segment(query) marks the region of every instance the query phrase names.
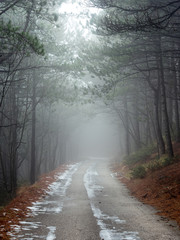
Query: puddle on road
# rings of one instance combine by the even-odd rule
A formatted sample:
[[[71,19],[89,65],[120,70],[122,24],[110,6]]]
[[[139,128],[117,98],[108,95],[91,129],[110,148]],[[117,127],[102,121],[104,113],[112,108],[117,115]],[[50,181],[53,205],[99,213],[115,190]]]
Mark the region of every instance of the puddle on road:
[[[101,239],[108,240],[140,240],[138,232],[125,231],[123,230],[123,226],[126,222],[125,220],[121,220],[116,216],[110,216],[104,213],[100,210],[100,208],[95,206],[94,202],[96,195],[100,193],[102,191],[103,187],[96,184],[96,178],[98,174],[95,169],[95,165],[93,165],[93,166],[89,168],[84,176],[84,183],[88,196],[90,200],[91,208],[95,217],[100,228],[101,229],[100,234]]]
[[[45,199],[41,201],[35,202],[34,202],[32,207],[28,208],[32,211],[29,215],[30,217],[34,217],[40,214],[57,214],[61,212],[63,208],[63,203],[67,188],[69,187],[72,181],[72,177],[73,175],[77,170],[80,164],[78,162],[77,164],[71,165],[68,170],[67,170],[62,174],[61,172],[56,178],[56,182],[52,183],[49,187],[47,191],[47,195]],[[42,222],[25,221],[21,221],[20,226],[18,225],[11,225],[11,228],[13,231],[9,233],[10,239],[13,240],[36,240],[41,239],[52,240],[56,239],[55,230],[56,232],[56,227],[54,226],[46,226],[41,223]],[[40,231],[42,233],[49,233],[46,235],[40,235],[36,232]]]

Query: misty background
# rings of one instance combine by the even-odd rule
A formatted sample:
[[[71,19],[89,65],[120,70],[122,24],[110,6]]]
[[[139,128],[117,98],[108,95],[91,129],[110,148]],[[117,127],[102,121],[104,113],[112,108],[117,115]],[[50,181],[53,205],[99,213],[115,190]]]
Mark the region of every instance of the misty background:
[[[0,202],[15,196],[18,187],[25,183],[34,183],[39,176],[56,168],[61,164],[80,161],[97,157],[103,157],[118,161],[140,149],[155,149],[159,157],[166,152],[169,157],[174,157],[172,142],[180,142],[179,102],[180,98],[180,22],[179,1],[165,0],[118,1],[98,0],[85,1],[79,0],[55,0],[51,1],[37,0],[8,0],[0,2],[0,149]]]

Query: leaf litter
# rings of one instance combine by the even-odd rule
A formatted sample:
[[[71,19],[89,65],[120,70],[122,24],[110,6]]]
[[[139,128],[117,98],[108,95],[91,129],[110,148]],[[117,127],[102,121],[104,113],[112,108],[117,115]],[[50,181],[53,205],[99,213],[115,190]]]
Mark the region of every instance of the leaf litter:
[[[37,207],[39,202],[43,203],[43,199],[49,194],[49,195],[53,193],[53,190],[58,187],[57,184],[54,184],[58,178],[62,181],[65,179],[67,170],[70,169],[70,166],[64,164],[47,174],[43,174],[35,184],[18,189],[17,196],[6,206],[0,210],[0,239],[6,240],[13,239],[12,237],[19,232],[21,225],[24,225],[22,229],[25,230],[29,230],[29,228],[37,228],[42,224],[40,223],[22,221],[26,218],[30,217],[37,212],[41,210]],[[54,236],[55,227],[48,227],[49,231],[48,235],[46,239],[51,240],[55,239]],[[71,179],[67,179],[69,180],[65,182],[66,186],[60,190],[64,192],[66,187],[70,184]],[[50,210],[57,212],[61,210],[60,207],[55,209]],[[29,237],[28,239],[33,239]]]

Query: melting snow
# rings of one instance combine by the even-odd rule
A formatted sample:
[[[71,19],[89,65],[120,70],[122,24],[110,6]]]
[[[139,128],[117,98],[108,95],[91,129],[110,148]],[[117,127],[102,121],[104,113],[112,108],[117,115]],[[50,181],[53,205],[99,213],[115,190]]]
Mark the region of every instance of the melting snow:
[[[116,172],[117,173],[112,173],[110,174],[112,178],[113,178],[117,177],[118,173]]]
[[[97,220],[97,224],[100,226],[101,232],[100,230],[100,235],[101,239],[108,240],[140,240],[139,235],[138,237],[138,232],[133,232],[123,231],[121,227],[121,233],[119,230],[115,230],[115,227],[112,226],[106,223],[106,222],[110,220],[113,224],[113,222],[117,224],[125,224],[126,222],[125,220],[121,220],[116,216],[110,216],[106,214],[103,213],[99,208],[95,206],[94,201],[96,195],[103,187],[100,186],[95,183],[95,179],[98,175],[98,174],[95,170],[95,165],[93,165],[93,166],[89,168],[84,176],[84,184],[89,198],[91,202],[90,202],[93,213]]]
[[[12,210],[17,211],[18,211],[20,210],[16,208],[12,208]]]
[[[64,172],[63,175],[61,172],[60,174],[56,176],[56,182],[55,182],[51,184],[46,192],[48,195],[46,199],[47,200],[44,200],[33,203],[33,206],[28,208],[31,210],[32,214],[33,215],[37,215],[41,213],[41,214],[56,213],[56,214],[61,212],[63,208],[63,198],[60,202],[59,198],[58,201],[49,201],[49,196],[58,197],[64,197],[66,193],[67,188],[68,188],[72,181],[72,177],[75,172],[77,171],[79,164],[80,163],[73,165],[71,165],[69,169]]]
[[[47,195],[46,199],[42,200],[43,201],[34,202],[32,207],[28,207],[31,211],[31,212],[30,216],[34,216],[40,214],[57,214],[61,212],[63,207],[63,203],[67,188],[69,187],[72,181],[72,177],[73,175],[77,170],[79,166],[79,163],[72,165],[62,174],[61,172],[60,174],[56,176],[56,182],[52,183],[49,187],[47,191]],[[37,239],[37,240],[41,239],[52,240],[56,239],[55,233],[56,229],[56,227],[52,226],[48,227],[44,226],[41,222],[20,221],[21,226],[15,225],[11,226],[14,231],[16,234],[12,233],[9,233],[11,240],[21,239],[24,240],[32,240]],[[46,236],[40,236],[33,233],[34,230],[39,228],[44,229],[48,229],[49,231],[48,235]],[[58,199],[56,200],[48,200],[51,196],[55,197],[52,199]],[[20,233],[19,235],[15,235],[18,233]],[[21,229],[22,231],[20,234]]]
[[[52,240],[56,239],[55,230],[56,232],[56,227],[52,226],[48,227],[47,227],[50,231],[48,234],[48,235],[46,239],[47,240]]]

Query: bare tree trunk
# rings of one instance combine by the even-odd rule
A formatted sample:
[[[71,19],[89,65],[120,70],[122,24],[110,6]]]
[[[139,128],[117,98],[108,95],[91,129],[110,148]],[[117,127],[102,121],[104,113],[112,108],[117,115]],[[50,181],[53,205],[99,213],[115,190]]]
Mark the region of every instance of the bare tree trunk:
[[[161,42],[161,38],[160,36],[158,40],[159,51],[160,51],[158,55],[159,70],[161,87],[161,96],[162,104],[163,122],[165,135],[167,148],[167,152],[169,157],[173,157],[174,156],[172,144],[171,137],[169,122],[168,114],[167,109],[167,104],[165,84],[164,71],[163,64],[162,51]]]
[[[140,134],[139,119],[139,112],[138,105],[139,103],[138,90],[134,97],[134,109],[135,113],[134,111],[135,118],[134,116],[135,126],[135,138],[136,136],[135,146],[136,150],[139,150],[141,147],[141,141]]]
[[[145,100],[146,108],[145,106],[147,119],[146,121],[145,134],[145,141],[146,145],[152,144],[153,143],[152,130],[150,122],[151,120],[151,107],[148,101],[147,90],[146,90],[147,88],[145,87]],[[152,124],[154,125],[154,121]]]
[[[31,146],[31,164],[30,177],[30,181],[32,185],[35,182],[36,178],[36,146],[35,148],[36,142],[36,86],[35,71],[33,74],[33,81],[32,98],[32,127]]]
[[[175,128],[176,134],[176,141],[179,142],[180,142],[180,126],[179,111],[178,93],[178,87],[177,74],[175,65],[176,65],[174,57],[173,58],[172,64],[173,70],[173,78],[174,82],[173,86],[174,90],[174,108],[175,122],[176,130]]]
[[[125,119],[125,125],[126,123],[125,132],[125,140],[126,138],[125,143],[126,155],[129,155],[130,153],[130,141],[129,126],[129,120],[128,111],[127,96],[125,95],[123,100],[124,102]]]
[[[160,87],[160,83],[159,70],[158,73],[158,79],[157,86],[154,86],[152,82],[151,83],[150,75],[150,71],[149,69],[149,73],[146,79],[150,88],[151,88],[154,93],[154,97],[155,113],[155,119],[154,117],[155,124],[153,123],[153,119],[151,119],[153,124],[155,136],[157,140],[158,155],[160,156],[161,155],[165,153],[165,144],[163,138],[161,124],[162,119],[161,112],[160,95],[161,90]],[[146,56],[147,64],[148,68],[149,67],[148,56]],[[158,57],[156,57],[157,64],[158,66]],[[158,48],[157,50],[159,50]]]
[[[14,125],[12,128],[12,157],[11,155],[12,159],[12,177],[11,175],[12,183],[12,196],[14,196],[16,195],[17,185],[17,125]],[[13,89],[13,120],[14,122],[15,120],[17,124],[17,109],[16,102],[15,89]]]
[[[53,167],[52,169],[54,169],[56,166],[56,161],[57,151],[59,143],[59,137],[57,134],[55,141],[54,147],[53,148],[52,161],[53,165],[52,163]]]
[[[155,98],[155,117],[156,127],[156,131],[158,143],[158,147],[159,149],[160,155],[165,154],[165,145],[162,135],[162,133],[159,120],[159,103],[158,105],[159,100],[157,99],[159,99],[158,92],[156,92],[155,95],[154,100]]]
[[[169,84],[168,86],[169,90],[168,92],[169,96],[167,100],[168,100],[167,103],[168,116],[169,120],[169,124],[172,135],[173,137],[173,121],[174,117],[173,104],[174,104],[172,96],[173,96],[173,88],[171,82],[169,87]]]

